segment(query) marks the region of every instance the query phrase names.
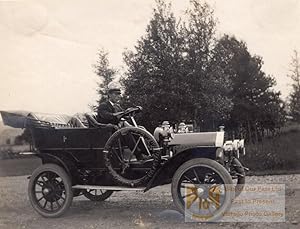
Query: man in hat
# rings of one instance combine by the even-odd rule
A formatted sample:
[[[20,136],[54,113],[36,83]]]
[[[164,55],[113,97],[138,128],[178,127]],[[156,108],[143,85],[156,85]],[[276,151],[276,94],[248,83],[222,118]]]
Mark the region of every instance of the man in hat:
[[[108,100],[100,104],[98,108],[97,116],[98,122],[106,124],[110,123],[113,124],[117,125],[118,124],[118,120],[113,114],[117,112],[123,111],[123,110],[119,104],[121,93],[120,85],[116,82],[112,82],[108,84],[107,92],[108,98]]]
[[[118,125],[119,120],[114,115],[114,113],[123,111],[123,110],[119,104],[120,99],[121,95],[121,88],[120,84],[114,82],[110,82],[107,89],[108,100],[100,104],[98,108],[97,117],[98,122],[106,124],[110,123],[111,124]],[[140,147],[137,147],[134,153],[135,156],[137,160],[145,160],[149,159],[149,157],[143,154],[139,148]],[[124,140],[131,150],[134,149],[134,144],[131,139],[132,138],[126,137],[124,137]],[[130,125],[126,122],[127,124],[125,125]]]

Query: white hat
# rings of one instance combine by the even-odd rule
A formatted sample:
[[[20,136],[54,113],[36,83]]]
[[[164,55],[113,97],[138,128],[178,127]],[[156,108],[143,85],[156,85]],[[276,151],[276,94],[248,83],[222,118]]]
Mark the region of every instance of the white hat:
[[[109,92],[118,91],[116,92],[121,92],[121,85],[117,82],[110,82],[107,87],[107,91]]]

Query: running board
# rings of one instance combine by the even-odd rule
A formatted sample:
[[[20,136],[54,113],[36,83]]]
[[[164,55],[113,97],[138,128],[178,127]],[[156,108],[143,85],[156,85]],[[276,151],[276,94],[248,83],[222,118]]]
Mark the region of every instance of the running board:
[[[145,187],[135,188],[119,186],[105,186],[89,185],[76,185],[71,187],[74,189],[91,189],[104,190],[121,191],[144,191],[145,189]]]
[[[19,152],[20,155],[35,155],[37,153],[31,152]]]

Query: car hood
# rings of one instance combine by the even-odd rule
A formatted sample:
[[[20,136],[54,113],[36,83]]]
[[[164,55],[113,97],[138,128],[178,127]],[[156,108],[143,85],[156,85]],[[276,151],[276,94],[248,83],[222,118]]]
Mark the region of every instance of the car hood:
[[[189,145],[205,147],[222,147],[224,142],[224,132],[200,132],[198,133],[188,133],[174,134],[174,136],[169,143],[169,145]]]

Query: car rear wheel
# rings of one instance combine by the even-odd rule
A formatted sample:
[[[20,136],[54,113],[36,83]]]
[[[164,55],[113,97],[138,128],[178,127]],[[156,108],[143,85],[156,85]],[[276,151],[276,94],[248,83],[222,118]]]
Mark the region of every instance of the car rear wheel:
[[[103,201],[110,197],[113,193],[113,191],[109,190],[103,190],[99,189],[101,190],[95,189],[88,189],[83,191],[83,195],[87,198],[92,201]]]
[[[51,218],[58,217],[65,213],[71,205],[73,197],[73,192],[72,187],[71,180],[63,168],[55,164],[43,164],[34,171],[29,181],[28,190],[29,199],[34,209],[42,216]]]
[[[181,213],[185,214],[186,219],[193,221],[199,221],[204,222],[215,221],[222,217],[225,212],[230,208],[234,194],[234,190],[232,187],[232,180],[230,175],[224,167],[215,161],[204,158],[196,158],[188,161],[183,164],[178,168],[173,177],[171,188],[172,195],[174,203]]]

